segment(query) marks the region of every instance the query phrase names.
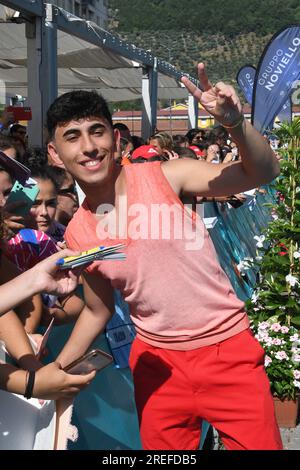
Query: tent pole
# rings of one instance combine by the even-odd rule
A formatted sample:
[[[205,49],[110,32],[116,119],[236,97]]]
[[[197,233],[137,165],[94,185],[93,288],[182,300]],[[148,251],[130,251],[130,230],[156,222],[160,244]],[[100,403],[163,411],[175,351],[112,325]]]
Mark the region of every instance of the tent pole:
[[[198,101],[190,94],[189,93],[188,100],[188,127],[189,129],[198,127]]]
[[[46,137],[44,130],[45,121],[47,109],[57,95],[57,30],[54,18],[55,8],[50,4],[45,4],[45,17],[34,17],[34,22],[26,22],[27,53],[28,59],[27,69],[28,71],[28,104],[32,109],[32,120],[28,126],[28,132],[30,145],[41,146],[45,143]]]
[[[154,61],[154,67],[143,67],[142,86],[142,139],[147,140],[154,132],[156,127],[157,107],[157,86],[158,82],[157,75],[157,69],[155,65],[156,61]]]

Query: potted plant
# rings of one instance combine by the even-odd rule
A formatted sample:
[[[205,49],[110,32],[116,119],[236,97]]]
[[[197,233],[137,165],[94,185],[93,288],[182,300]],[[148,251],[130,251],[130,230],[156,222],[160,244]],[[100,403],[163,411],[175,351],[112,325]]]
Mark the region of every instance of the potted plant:
[[[300,335],[295,327],[280,324],[274,317],[266,321],[260,321],[256,318],[251,320],[251,327],[257,339],[265,350],[265,366],[274,400],[278,423],[280,427],[295,427],[298,413],[300,385]]]
[[[271,208],[272,219],[263,236],[257,238],[258,255],[256,259],[261,259],[258,266],[258,280],[251,299],[245,304],[251,321],[251,326],[255,335],[266,351],[266,361],[265,366],[271,385],[271,390],[275,399],[282,401],[290,400],[297,405],[300,388],[300,344],[298,331],[300,327],[300,181],[300,118],[289,124],[284,123],[277,133],[283,146],[280,152],[281,174],[273,185],[274,197],[274,204],[270,204]]]

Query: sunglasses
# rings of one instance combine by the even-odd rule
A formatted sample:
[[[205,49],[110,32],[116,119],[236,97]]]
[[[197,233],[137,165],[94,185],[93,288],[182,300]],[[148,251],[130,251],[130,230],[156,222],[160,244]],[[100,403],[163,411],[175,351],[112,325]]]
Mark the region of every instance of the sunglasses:
[[[73,195],[77,197],[77,193],[76,190],[75,185],[72,185],[72,186],[65,188],[59,190],[58,193],[60,195]]]

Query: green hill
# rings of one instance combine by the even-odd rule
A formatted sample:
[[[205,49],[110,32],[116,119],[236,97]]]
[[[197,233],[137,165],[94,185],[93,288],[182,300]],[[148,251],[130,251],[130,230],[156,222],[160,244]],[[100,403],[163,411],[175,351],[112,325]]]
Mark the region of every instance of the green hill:
[[[205,62],[212,81],[223,80],[235,83],[236,74],[240,67],[248,63],[256,66],[263,50],[271,36],[279,30],[289,24],[300,23],[300,0],[191,0],[187,1],[179,0],[108,0],[108,5],[111,18],[109,27],[111,31],[139,47],[150,49],[156,55],[172,63],[182,70],[190,73],[195,76],[196,72],[196,64],[200,61]]]
[[[123,32],[121,35],[123,39],[145,49],[150,49],[156,55],[170,62],[180,69],[195,76],[197,63],[201,61],[205,63],[210,77],[214,82],[220,80],[235,83],[236,74],[240,67],[248,63],[256,66],[259,58],[265,46],[272,35],[270,34],[265,36],[259,37],[254,33],[243,34],[232,38],[228,38],[222,34],[208,35],[200,35],[195,32],[173,31],[168,31],[133,33]]]

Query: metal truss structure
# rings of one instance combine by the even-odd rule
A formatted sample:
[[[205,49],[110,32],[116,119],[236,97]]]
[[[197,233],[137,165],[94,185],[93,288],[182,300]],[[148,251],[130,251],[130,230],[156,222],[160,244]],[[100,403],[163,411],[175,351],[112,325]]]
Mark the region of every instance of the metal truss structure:
[[[139,64],[143,70],[141,87],[143,104],[142,131],[142,136],[147,139],[153,132],[156,126],[157,102],[157,80],[158,72],[172,77],[178,81],[185,73],[177,70],[169,63],[156,57],[150,52],[139,48],[122,40],[116,36],[102,29],[94,23],[75,16],[52,4],[46,3],[42,0],[0,0],[0,4],[20,12],[21,18],[26,24],[28,87],[28,100],[33,110],[33,118],[29,127],[29,137],[31,145],[41,145],[44,139],[43,133],[46,111],[57,95],[58,82],[57,75],[57,31],[61,30],[70,35],[81,39],[95,46],[108,49],[112,53],[126,58]],[[189,99],[189,127],[196,127],[198,115],[198,105],[190,94]],[[188,76],[197,86],[197,79]]]

